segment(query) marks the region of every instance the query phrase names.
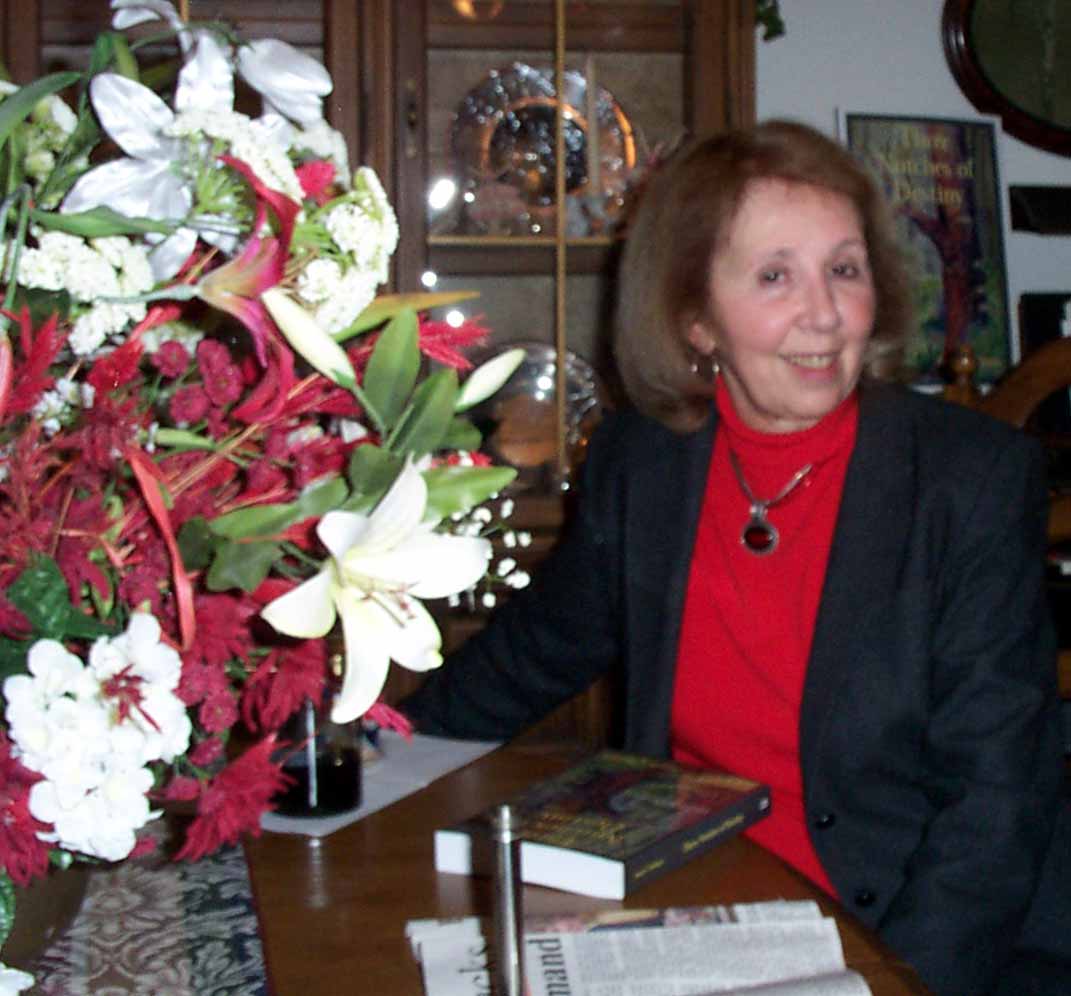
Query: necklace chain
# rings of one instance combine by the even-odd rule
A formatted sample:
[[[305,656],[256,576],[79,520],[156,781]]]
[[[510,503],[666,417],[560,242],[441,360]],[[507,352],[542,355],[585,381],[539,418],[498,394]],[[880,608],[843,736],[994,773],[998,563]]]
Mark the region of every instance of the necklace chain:
[[[809,463],[797,470],[779,492],[769,499],[761,500],[756,497],[745,478],[738,457],[730,447],[729,452],[730,463],[737,481],[750,506],[749,511],[749,519],[741,533],[741,542],[751,552],[757,555],[767,555],[775,550],[779,541],[779,533],[767,517],[768,510],[788,497],[812,470],[813,464]]]

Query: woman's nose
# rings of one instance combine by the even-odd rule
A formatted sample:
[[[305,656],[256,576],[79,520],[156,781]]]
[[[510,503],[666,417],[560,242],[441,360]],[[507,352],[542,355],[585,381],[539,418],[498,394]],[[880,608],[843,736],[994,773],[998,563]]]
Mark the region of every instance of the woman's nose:
[[[839,311],[834,293],[829,281],[821,277],[815,277],[807,282],[805,289],[805,318],[809,327],[819,331],[830,331],[836,328],[840,320]]]

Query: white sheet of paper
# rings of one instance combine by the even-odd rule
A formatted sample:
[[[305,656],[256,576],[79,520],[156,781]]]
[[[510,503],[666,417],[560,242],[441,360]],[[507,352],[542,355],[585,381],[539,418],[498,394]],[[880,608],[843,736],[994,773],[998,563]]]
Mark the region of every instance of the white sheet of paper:
[[[354,810],[333,816],[306,818],[284,816],[269,812],[261,818],[261,829],[273,832],[302,834],[315,837],[326,836],[426,786],[441,777],[490,752],[501,744],[497,741],[466,741],[415,734],[408,740],[391,731],[385,730],[381,732],[379,744],[381,757],[374,761],[364,763],[362,770],[362,805]]]

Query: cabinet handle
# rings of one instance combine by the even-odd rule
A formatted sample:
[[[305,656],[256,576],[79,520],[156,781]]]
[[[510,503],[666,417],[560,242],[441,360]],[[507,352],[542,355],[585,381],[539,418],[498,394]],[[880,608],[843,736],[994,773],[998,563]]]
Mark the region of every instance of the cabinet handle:
[[[419,140],[418,129],[420,121],[420,109],[417,94],[416,79],[410,78],[405,81],[405,121],[406,131],[404,147],[404,153],[407,159],[417,158],[419,151]]]

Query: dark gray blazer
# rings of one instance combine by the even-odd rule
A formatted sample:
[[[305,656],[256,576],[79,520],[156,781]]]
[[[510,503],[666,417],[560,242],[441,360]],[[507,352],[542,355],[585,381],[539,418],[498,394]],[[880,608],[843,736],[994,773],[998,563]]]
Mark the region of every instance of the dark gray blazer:
[[[1054,840],[1061,781],[1054,646],[1044,588],[1046,493],[1040,448],[1021,433],[976,413],[884,384],[863,387],[857,441],[849,467],[805,682],[800,739],[806,812],[814,845],[843,902],[913,964],[937,993],[976,996],[1013,971],[1008,966],[1048,853],[1054,896],[1030,920],[1031,945],[1061,951],[1071,944],[1071,901],[1055,893],[1071,887],[1071,818]],[[469,737],[508,738],[611,668],[622,668],[625,748],[665,756],[681,611],[717,417],[696,433],[680,436],[632,412],[606,420],[590,449],[574,528],[528,590],[515,597],[402,708],[423,732]]]

